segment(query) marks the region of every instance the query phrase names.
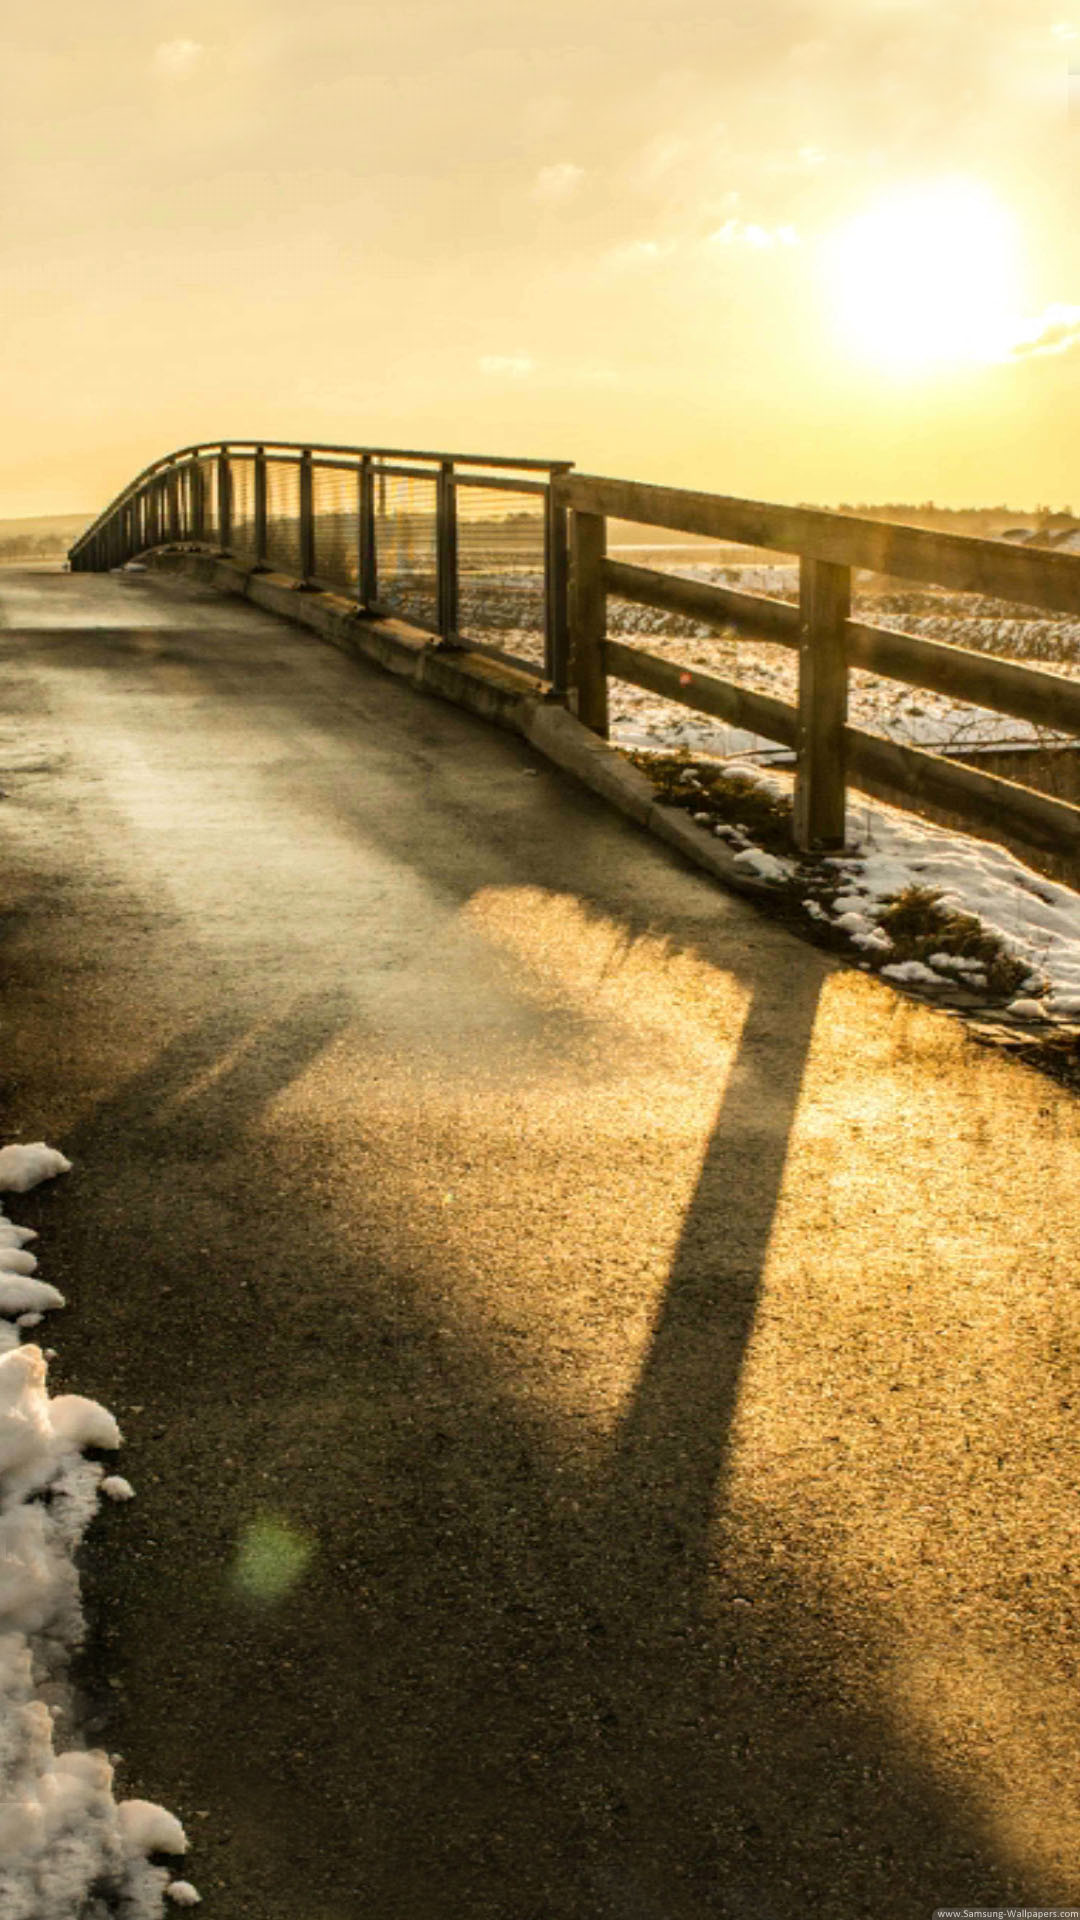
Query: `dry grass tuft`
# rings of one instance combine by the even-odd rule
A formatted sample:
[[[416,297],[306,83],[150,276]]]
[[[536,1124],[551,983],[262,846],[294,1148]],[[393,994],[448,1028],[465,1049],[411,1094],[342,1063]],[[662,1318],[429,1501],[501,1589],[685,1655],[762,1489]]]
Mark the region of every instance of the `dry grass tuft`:
[[[932,954],[942,952],[978,962],[985,969],[988,994],[995,998],[1013,998],[1029,976],[1030,967],[1010,954],[997,935],[988,930],[976,916],[944,903],[941,891],[914,885],[906,888],[878,913],[878,923],[895,943],[894,959],[926,962]]]

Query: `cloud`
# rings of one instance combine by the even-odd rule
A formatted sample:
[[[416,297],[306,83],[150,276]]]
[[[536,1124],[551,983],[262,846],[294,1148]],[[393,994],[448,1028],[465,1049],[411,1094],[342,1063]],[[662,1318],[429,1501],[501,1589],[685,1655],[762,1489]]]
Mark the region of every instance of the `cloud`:
[[[1063,353],[1080,346],[1080,306],[1052,302],[1041,314],[1021,323],[1011,340],[1006,357],[1015,359]]]
[[[535,363],[530,356],[523,354],[514,355],[488,355],[480,357],[477,364],[481,373],[489,377],[517,379],[525,378],[535,370]]]
[[[153,57],[153,66],[158,73],[168,77],[183,77],[193,71],[200,62],[205,50],[201,43],[183,37],[157,45]]]
[[[537,174],[532,190],[532,198],[542,204],[557,204],[567,201],[577,193],[585,176],[585,169],[577,164],[565,161],[544,167]]]
[[[710,246],[746,245],[756,250],[764,250],[779,246],[793,246],[799,244],[799,236],[794,227],[786,224],[769,229],[756,223],[730,218],[708,236],[706,244]]]

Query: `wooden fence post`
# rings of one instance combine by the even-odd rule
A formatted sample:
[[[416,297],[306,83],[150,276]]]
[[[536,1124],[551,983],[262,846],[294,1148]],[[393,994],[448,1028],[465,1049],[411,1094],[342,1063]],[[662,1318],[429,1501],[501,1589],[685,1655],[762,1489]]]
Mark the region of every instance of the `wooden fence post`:
[[[604,572],[606,553],[606,516],[574,510],[571,515],[570,672],[571,698],[576,694],[576,713],[579,720],[606,740],[609,730],[607,679],[602,650],[606,635],[607,599]]]
[[[847,684],[848,680],[845,628],[850,612],[851,570],[848,566],[803,557],[800,566],[799,644],[799,681],[797,719],[797,758],[794,801],[794,835],[797,848],[803,851],[843,846],[845,833]]]
[[[569,684],[569,646],[568,613],[569,569],[566,511],[556,498],[552,475],[544,497],[544,615],[545,649],[544,671],[555,696],[566,696]]]

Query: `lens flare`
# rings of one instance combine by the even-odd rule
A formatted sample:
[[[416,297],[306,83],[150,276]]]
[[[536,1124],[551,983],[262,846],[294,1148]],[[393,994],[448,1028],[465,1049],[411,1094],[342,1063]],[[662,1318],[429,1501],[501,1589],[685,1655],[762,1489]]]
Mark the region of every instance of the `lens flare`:
[[[286,1597],[303,1576],[314,1552],[313,1542],[289,1522],[280,1518],[264,1516],[246,1524],[241,1530],[231,1574],[232,1587],[247,1598],[266,1603],[278,1601]]]

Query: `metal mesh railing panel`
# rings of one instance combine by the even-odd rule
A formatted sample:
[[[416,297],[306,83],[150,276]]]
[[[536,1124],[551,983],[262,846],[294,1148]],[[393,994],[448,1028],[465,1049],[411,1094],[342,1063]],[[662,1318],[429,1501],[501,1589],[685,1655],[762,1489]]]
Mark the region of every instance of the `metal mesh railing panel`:
[[[300,576],[302,569],[300,534],[300,490],[298,462],[285,462],[268,459],[266,467],[267,531],[267,559],[271,566],[295,578]]]
[[[434,475],[405,476],[376,472],[374,478],[375,534],[378,603],[430,631],[438,631],[437,547],[437,483]]]
[[[254,458],[232,457],[229,464],[231,487],[231,516],[230,549],[238,556],[252,562],[256,556],[255,481],[256,464]]]
[[[218,540],[219,521],[218,498],[218,471],[216,457],[207,457],[199,460],[198,464],[202,476],[203,520],[201,538],[212,545]]]
[[[545,620],[545,501],[543,495],[468,485],[456,486],[459,587],[459,631],[463,637],[501,648],[523,660],[543,665]]]
[[[357,471],[314,464],[312,479],[314,542],[314,576],[317,581],[356,597],[358,592],[359,566],[359,481]]]

